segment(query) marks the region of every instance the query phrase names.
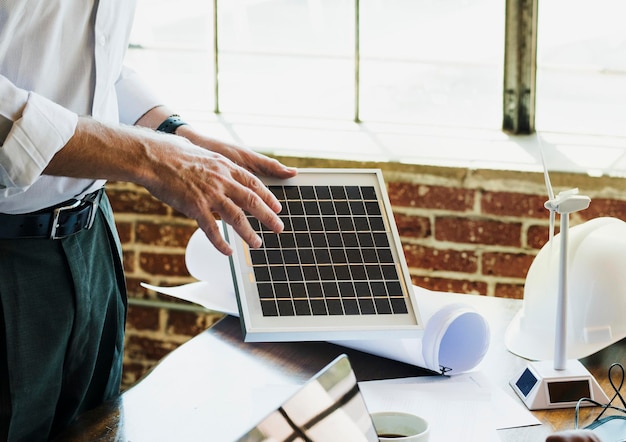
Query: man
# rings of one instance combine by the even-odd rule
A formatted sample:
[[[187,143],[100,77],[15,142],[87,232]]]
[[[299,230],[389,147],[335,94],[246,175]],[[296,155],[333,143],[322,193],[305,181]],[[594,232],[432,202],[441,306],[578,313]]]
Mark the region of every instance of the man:
[[[214,213],[230,224],[254,248],[261,243],[243,214],[247,210],[274,231],[281,231],[280,204],[253,174],[288,178],[297,171],[246,149],[221,143],[187,125],[143,86],[137,75],[122,66],[134,11],[133,0],[0,0],[0,440],[46,440],[61,432],[78,414],[116,395],[119,391],[126,303],[120,248],[106,195],[100,190],[106,180],[129,181],[143,186],[155,196],[196,221],[218,250],[228,255],[232,251],[217,230]]]

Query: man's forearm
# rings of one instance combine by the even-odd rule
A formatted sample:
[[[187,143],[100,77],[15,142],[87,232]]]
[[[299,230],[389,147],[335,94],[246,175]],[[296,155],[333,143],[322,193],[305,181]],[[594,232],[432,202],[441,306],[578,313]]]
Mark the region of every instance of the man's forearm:
[[[148,158],[148,151],[155,149],[148,145],[154,143],[153,137],[157,135],[147,129],[119,126],[109,126],[88,117],[80,117],[74,135],[68,142],[52,159],[44,170],[44,174],[69,177],[129,181],[145,185],[149,168],[145,163]]]

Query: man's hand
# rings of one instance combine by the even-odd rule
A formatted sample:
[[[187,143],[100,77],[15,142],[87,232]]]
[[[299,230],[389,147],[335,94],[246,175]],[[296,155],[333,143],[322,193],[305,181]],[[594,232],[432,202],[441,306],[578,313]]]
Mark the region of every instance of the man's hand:
[[[259,247],[262,241],[252,228],[246,217],[247,211],[270,229],[278,233],[284,228],[278,214],[281,209],[280,203],[254,173],[281,178],[288,178],[298,173],[295,169],[286,167],[277,161],[239,147],[227,145],[202,136],[189,140],[181,136],[159,133],[145,128],[109,126],[89,118],[80,118],[74,135],[63,149],[56,154],[45,169],[45,174],[82,178],[102,179],[131,182],[144,186],[154,196],[189,217],[196,220],[209,239],[220,252],[228,255],[233,251],[220,234],[216,222],[216,214],[233,227],[238,234],[252,247]],[[203,143],[202,147],[193,143],[194,139]],[[220,152],[230,155],[231,160]]]
[[[276,232],[282,231],[283,225],[279,218],[275,216],[281,209],[280,205],[273,195],[267,189],[255,176],[275,177],[285,179],[296,175],[298,171],[294,168],[287,167],[278,161],[243,147],[226,143],[213,139],[189,126],[185,125],[178,128],[176,135],[183,137],[195,145],[207,150],[216,159],[221,157],[221,161],[230,160],[230,168],[236,165],[245,170],[223,170],[226,174],[234,178],[236,182],[243,185],[230,188],[226,185],[222,190],[222,194],[206,195],[211,201],[218,204],[213,206],[213,211],[219,213],[223,220],[232,226],[242,238],[252,247],[260,247],[262,241],[253,231],[241,208],[253,215],[266,226]],[[232,252],[217,230],[214,220],[205,225],[201,222],[209,216],[194,217],[214,245],[223,253],[228,254]],[[253,195],[256,194],[261,197],[261,202]],[[270,208],[274,213],[267,212],[266,207]],[[221,195],[229,197],[224,199]],[[216,183],[221,182],[216,179]]]
[[[546,442],[601,442],[601,441],[596,434],[589,430],[581,429],[576,430],[570,430],[560,431],[551,435],[546,438]]]
[[[185,137],[190,140],[194,144],[224,156],[240,166],[259,176],[283,178],[289,178],[296,175],[297,171],[295,168],[287,167],[278,161],[260,154],[244,147],[222,142],[209,137],[199,132],[190,126],[180,126],[175,134]]]
[[[158,134],[165,140],[177,144],[177,148],[170,153],[159,168],[159,172],[145,186],[153,195],[196,221],[216,248],[225,254],[231,254],[232,250],[219,233],[213,213],[217,214],[227,223],[253,248],[260,247],[261,239],[254,231],[248,221],[245,212],[249,213],[274,232],[281,232],[284,226],[277,215],[281,210],[281,205],[270,191],[254,174],[222,155],[199,147],[182,138],[163,134]],[[289,177],[294,175],[284,171],[285,167],[278,162],[259,155],[260,159],[266,159],[261,163],[275,176]]]

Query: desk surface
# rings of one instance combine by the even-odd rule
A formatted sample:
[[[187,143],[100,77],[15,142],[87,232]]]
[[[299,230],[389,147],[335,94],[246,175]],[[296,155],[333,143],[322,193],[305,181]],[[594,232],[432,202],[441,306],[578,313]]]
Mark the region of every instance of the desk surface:
[[[226,317],[213,327],[187,342],[169,355],[145,378],[118,398],[84,415],[57,440],[62,441],[94,440],[105,441],[177,441],[196,440],[232,440],[255,424],[278,404],[269,403],[264,391],[273,386],[278,389],[302,384],[342,352],[348,355],[358,380],[367,380],[428,375],[424,369],[323,342],[244,343],[238,318]],[[488,319],[491,329],[491,341],[488,353],[477,368],[511,395],[517,397],[507,383],[527,362],[506,351],[503,336],[507,325],[521,306],[521,301],[468,295],[463,295],[463,300],[471,304]],[[502,441],[541,441],[555,430],[573,428],[574,409],[533,412],[543,425],[498,431]],[[611,390],[607,377],[607,370],[611,363],[625,360],[626,341],[622,341],[581,361],[596,378],[608,394]],[[285,398],[290,394],[285,390]]]

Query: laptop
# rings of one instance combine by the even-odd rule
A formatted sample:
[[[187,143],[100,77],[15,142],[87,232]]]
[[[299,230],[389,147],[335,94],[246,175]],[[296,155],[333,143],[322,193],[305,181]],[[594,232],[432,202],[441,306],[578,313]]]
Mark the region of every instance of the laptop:
[[[343,353],[320,371],[277,409],[269,414],[256,425],[239,438],[237,442],[344,442],[378,442],[378,437],[363,397],[359,389],[356,378],[347,356]]]

